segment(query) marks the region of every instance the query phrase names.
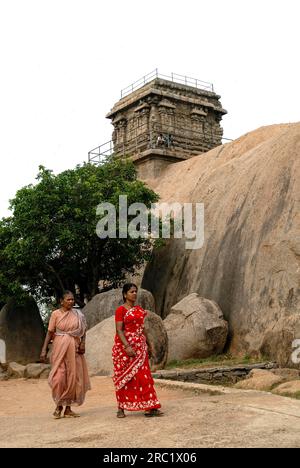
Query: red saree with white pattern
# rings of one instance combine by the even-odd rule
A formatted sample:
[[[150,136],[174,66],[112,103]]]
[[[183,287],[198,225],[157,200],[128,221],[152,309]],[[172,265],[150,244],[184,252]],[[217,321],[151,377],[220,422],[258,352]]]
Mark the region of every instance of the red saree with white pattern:
[[[113,381],[115,386],[118,407],[124,410],[135,411],[155,409],[161,407],[156,395],[154,388],[154,382],[151,374],[148,357],[148,350],[146,342],[146,338],[143,332],[144,328],[144,319],[146,315],[146,311],[137,305],[128,310],[123,305],[116,309],[115,318],[115,322],[123,322],[123,329],[125,337],[130,345],[136,353],[136,357],[129,357],[126,352],[123,344],[117,334],[115,336],[115,342],[112,350],[112,354],[114,369]]]

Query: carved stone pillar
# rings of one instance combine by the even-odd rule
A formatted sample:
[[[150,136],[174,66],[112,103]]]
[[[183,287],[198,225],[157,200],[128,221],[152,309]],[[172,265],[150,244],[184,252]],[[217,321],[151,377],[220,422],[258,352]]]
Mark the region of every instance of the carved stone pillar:
[[[114,152],[118,155],[124,154],[124,150],[126,145],[126,132],[127,122],[126,118],[122,117],[119,117],[112,122],[114,126],[113,136],[112,141],[113,139]]]

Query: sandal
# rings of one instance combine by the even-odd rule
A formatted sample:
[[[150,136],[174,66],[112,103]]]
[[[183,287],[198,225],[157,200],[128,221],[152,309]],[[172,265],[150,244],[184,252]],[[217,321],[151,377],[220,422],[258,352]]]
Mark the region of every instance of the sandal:
[[[149,410],[150,411],[144,413],[145,417],[159,417],[164,415],[164,413],[158,409],[153,409]]]
[[[74,411],[70,411],[66,413],[64,413],[64,418],[75,418],[80,417],[80,415],[76,413],[72,412]]]
[[[62,405],[61,407],[57,407],[54,412],[53,415],[54,419],[60,419],[61,417],[61,413],[63,409]]]
[[[117,414],[117,418],[122,418],[126,417],[126,416],[123,409],[118,409]]]

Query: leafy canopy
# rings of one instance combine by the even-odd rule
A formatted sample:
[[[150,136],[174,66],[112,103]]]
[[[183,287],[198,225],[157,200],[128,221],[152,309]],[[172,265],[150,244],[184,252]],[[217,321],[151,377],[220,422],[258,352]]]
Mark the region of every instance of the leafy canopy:
[[[58,297],[62,289],[75,290],[75,284],[79,287],[81,299],[85,296],[89,298],[98,293],[98,280],[106,280],[117,286],[127,273],[131,273],[148,258],[152,243],[147,239],[140,238],[136,239],[100,239],[96,233],[96,225],[100,218],[96,213],[96,208],[99,203],[106,202],[112,203],[118,211],[119,195],[128,195],[128,204],[136,202],[144,203],[149,209],[152,202],[158,201],[158,196],[136,178],[136,171],[131,161],[112,159],[99,166],[84,164],[73,169],[54,175],[52,171],[40,165],[36,184],[23,187],[16,194],[10,205],[13,215],[0,221],[0,302],[5,302],[9,296],[22,296],[24,292],[32,294],[40,300]]]

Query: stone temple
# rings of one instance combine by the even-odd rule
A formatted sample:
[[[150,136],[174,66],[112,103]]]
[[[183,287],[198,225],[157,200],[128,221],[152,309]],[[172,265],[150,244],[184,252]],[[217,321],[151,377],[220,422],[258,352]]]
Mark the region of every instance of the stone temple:
[[[206,152],[222,143],[223,130],[220,124],[223,115],[227,113],[220,103],[220,96],[214,92],[212,84],[195,79],[173,74],[169,76],[161,75],[156,70],[121,92],[121,98],[113,107],[106,117],[110,119],[114,128],[112,135],[112,140],[109,144],[109,152],[113,153],[115,157],[130,157],[134,162],[137,168],[139,179],[158,178],[167,165],[181,161],[201,153]],[[97,163],[107,151],[101,146],[89,152],[89,161]]]

